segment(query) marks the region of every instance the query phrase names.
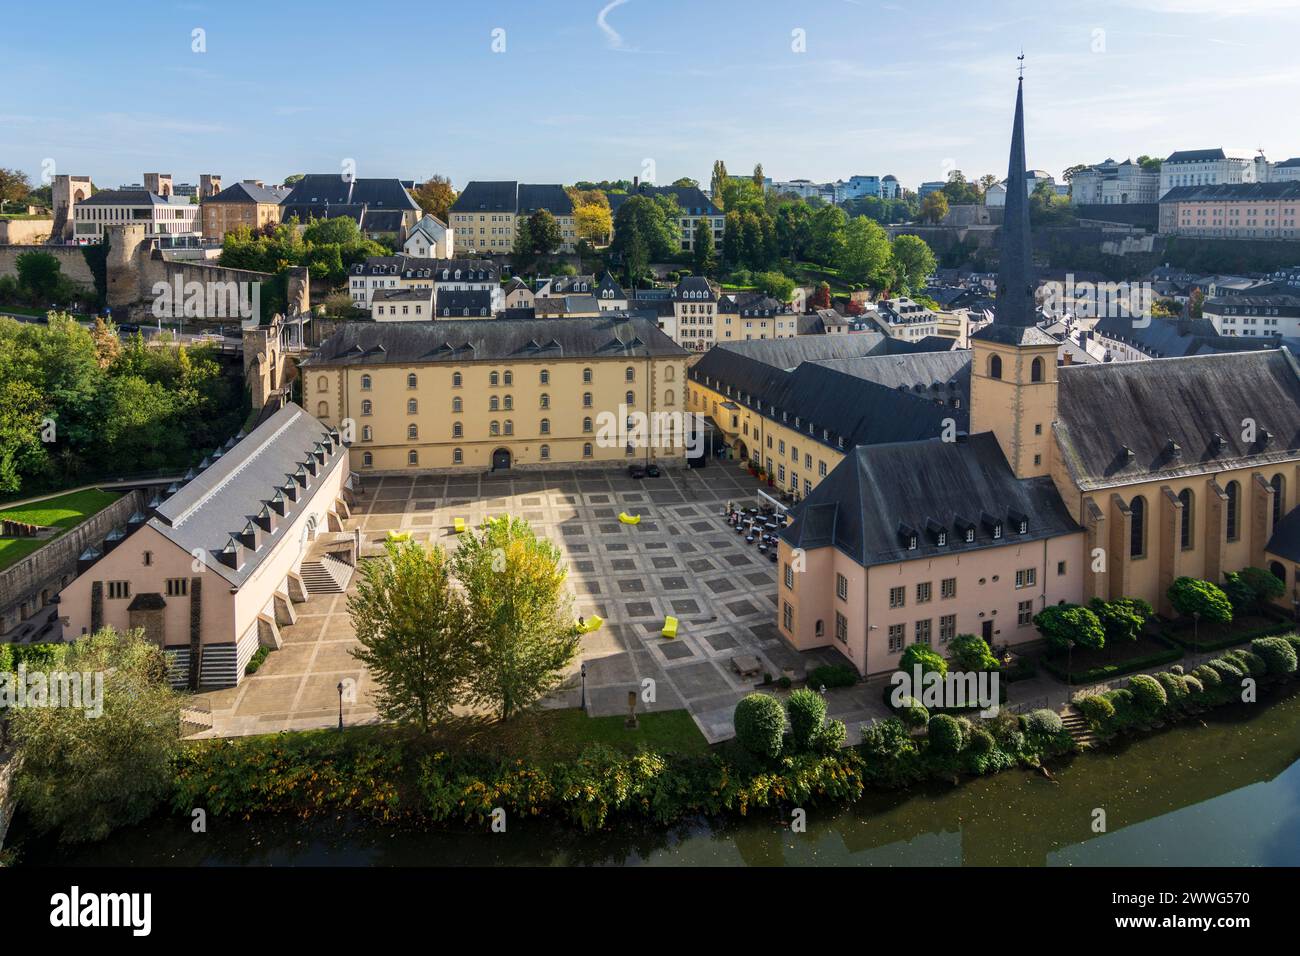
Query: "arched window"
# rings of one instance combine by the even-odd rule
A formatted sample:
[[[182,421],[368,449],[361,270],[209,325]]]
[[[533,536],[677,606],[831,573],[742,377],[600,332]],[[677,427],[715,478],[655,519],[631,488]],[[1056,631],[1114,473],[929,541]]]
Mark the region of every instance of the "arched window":
[[[1276,528],[1285,510],[1285,477],[1279,472],[1273,476],[1270,483],[1274,491],[1274,496],[1272,504],[1272,516],[1271,527]]]
[[[461,413],[463,410],[463,400],[459,395],[452,398],[452,409],[453,413]]]
[[[409,373],[407,377],[407,388],[417,388],[417,375],[414,373]]]
[[[325,392],[328,388],[328,381],[326,376],[320,376],[318,379],[318,391]]]
[[[635,372],[634,368],[629,366],[625,370],[625,382],[631,382],[635,381]]]
[[[583,458],[591,458],[593,455],[593,447],[591,443],[584,443],[583,448]]]
[[[504,435],[513,435],[513,424],[512,420],[506,420],[504,423]]]
[[[489,411],[498,411],[500,407],[500,401],[497,395],[492,395],[489,400]]]
[[[362,415],[368,416],[372,414],[373,408],[372,402],[369,400],[364,400],[362,403]]]
[[[495,387],[499,385],[500,377],[498,372],[494,371],[490,373],[489,379],[490,381],[490,386]]]
[[[463,449],[458,447],[453,449],[453,464],[459,464],[463,463]]]
[[[413,423],[408,425],[407,432],[408,440],[414,440],[418,439],[418,426]]]
[[[513,374],[511,370],[506,370],[504,373],[504,385],[509,386],[513,385]]]
[[[582,377],[583,383],[592,383],[592,368],[584,368],[582,373]]]
[[[362,429],[362,441],[371,441],[373,436],[372,427],[366,424]]]
[[[419,465],[418,450],[411,449],[413,450],[408,451],[408,465]]]
[[[329,410],[328,402],[324,401],[320,401],[318,404],[318,408],[317,417],[322,418],[327,417],[329,413],[328,408]]]
[[[453,373],[452,380],[452,386],[457,388],[462,386],[463,380],[462,373],[458,371]]]
[[[544,417],[540,422],[540,433],[545,435],[550,433],[550,420]]]
[[[995,354],[990,356],[988,366],[988,373],[990,378],[1002,379],[1002,362],[1000,356]]]
[[[416,414],[418,411],[418,400],[413,398],[408,400],[407,405],[408,414]]]
[[[546,444],[540,445],[540,458],[543,460],[550,460],[550,446]]]
[[[1239,537],[1239,504],[1240,490],[1238,482],[1234,480],[1229,482],[1225,489],[1227,499],[1226,536],[1228,541],[1236,541]]]
[[[459,438],[463,437],[463,423],[458,421],[453,424],[453,438]]]
[[[549,409],[550,405],[549,398],[549,394],[543,392],[540,396],[540,407],[543,409]]]
[[[369,452],[364,452],[362,458],[363,467],[373,467],[373,455]]]
[[[1144,556],[1146,552],[1145,547],[1145,534],[1146,522],[1145,499],[1138,495],[1130,502],[1131,522],[1130,556],[1136,558]]]
[[[494,420],[490,422],[490,433],[492,436],[496,436],[500,434],[500,423]]]
[[[671,405],[675,404],[675,396],[673,390],[670,389],[665,392],[665,405],[671,406]]]
[[[539,372],[539,381],[541,385],[549,385],[550,381],[549,370],[544,369]]]
[[[504,407],[507,411],[513,409],[513,400],[512,395],[508,394],[504,396]]]
[[[590,433],[592,430],[592,420],[589,416],[583,419],[582,429],[584,433]]]
[[[1182,505],[1182,512],[1180,520],[1180,546],[1182,550],[1191,550],[1193,546],[1194,526],[1194,496],[1190,489],[1185,489],[1179,493],[1178,497]]]
[[[625,394],[625,405],[629,407],[635,405],[635,397],[634,392],[629,390]]]
[[[669,364],[665,369],[665,381],[675,381],[675,367]]]
[[[1031,364],[1031,382],[1036,383],[1044,382],[1044,364],[1041,357],[1035,357]]]
[[[371,376],[367,374],[363,374],[361,377],[361,390],[371,390],[372,384]]]
[[[583,394],[583,407],[591,408],[593,404],[592,393],[588,392]]]

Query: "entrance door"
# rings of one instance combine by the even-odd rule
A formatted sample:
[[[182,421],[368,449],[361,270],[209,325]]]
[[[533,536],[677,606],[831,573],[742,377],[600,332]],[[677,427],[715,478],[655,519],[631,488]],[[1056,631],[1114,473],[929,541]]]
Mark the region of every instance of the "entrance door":
[[[991,646],[994,633],[993,628],[993,623],[991,620],[982,621],[982,638]]]
[[[511,467],[511,454],[509,449],[501,448],[494,451],[492,455],[492,471],[507,470]]]

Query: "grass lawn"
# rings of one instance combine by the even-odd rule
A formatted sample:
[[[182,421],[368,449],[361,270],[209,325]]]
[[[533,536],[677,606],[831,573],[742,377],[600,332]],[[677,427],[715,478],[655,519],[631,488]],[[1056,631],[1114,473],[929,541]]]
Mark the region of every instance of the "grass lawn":
[[[1088,682],[1102,680],[1176,660],[1184,654],[1176,644],[1144,633],[1135,641],[1110,644],[1100,650],[1075,647],[1071,655],[1061,654],[1052,654],[1049,659],[1050,667],[1058,669],[1061,675],[1065,673],[1068,663],[1071,683]],[[1088,673],[1102,671],[1108,673]]]
[[[1295,628],[1287,622],[1261,614],[1250,615],[1239,614],[1227,625],[1209,622],[1201,622],[1195,628],[1191,622],[1178,622],[1167,631],[1168,635],[1187,648],[1199,651],[1214,650],[1245,642],[1266,633],[1276,632],[1284,633]]]
[[[589,745],[598,743],[629,752],[642,749],[681,753],[702,753],[708,750],[708,744],[686,709],[638,714],[639,727],[634,730],[625,728],[623,716],[589,717],[579,708],[529,712],[506,722],[459,719],[443,726],[436,734],[448,749],[521,757],[525,756],[542,761],[562,760],[576,757]]]
[[[89,489],[58,496],[32,505],[0,509],[0,519],[17,521],[68,530],[106,507],[118,498],[119,494],[93,489]],[[11,538],[0,538],[0,569],[7,567],[30,554],[51,539]]]

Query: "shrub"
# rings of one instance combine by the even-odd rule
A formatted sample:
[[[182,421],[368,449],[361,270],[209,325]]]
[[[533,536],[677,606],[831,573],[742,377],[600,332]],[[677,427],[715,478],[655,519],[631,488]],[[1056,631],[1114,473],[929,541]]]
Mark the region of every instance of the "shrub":
[[[787,700],[786,709],[791,729],[792,740],[795,748],[801,752],[811,749],[818,733],[822,728],[826,714],[826,701],[818,692],[805,688],[793,692]]]
[[[907,726],[913,728],[923,728],[928,724],[930,717],[928,710],[913,697],[907,697],[902,700],[899,710],[900,717]]]
[[[1088,608],[1095,614],[1102,626],[1107,643],[1136,641],[1147,621],[1154,613],[1150,604],[1144,600],[1136,598],[1123,598],[1110,602],[1095,598],[1089,602]]]
[[[865,755],[887,760],[897,759],[915,750],[915,746],[911,739],[906,727],[900,719],[891,717],[864,728],[860,748]]]
[[[934,672],[942,676],[947,673],[948,665],[945,659],[926,645],[915,643],[907,646],[900,659],[898,669],[911,674],[916,666],[920,666],[922,675]]]
[[[1300,655],[1300,634],[1292,633],[1284,636],[1284,638]]]
[[[1235,610],[1246,612],[1257,612],[1269,602],[1281,596],[1285,590],[1285,584],[1270,571],[1257,567],[1247,567],[1238,572],[1225,572],[1225,590]]]
[[[1171,705],[1176,704],[1186,698],[1187,692],[1181,675],[1177,675],[1170,672],[1160,672],[1153,676],[1164,690],[1167,702]]]
[[[737,703],[734,713],[734,720],[737,740],[745,750],[756,756],[773,759],[780,755],[785,723],[784,712],[777,698],[764,694],[753,692]]]
[[[1257,678],[1264,676],[1269,672],[1265,660],[1251,651],[1240,649],[1234,649],[1224,654],[1223,657],[1237,664],[1245,673]]]
[[[1270,674],[1277,675],[1295,674],[1300,661],[1295,647],[1283,637],[1266,637],[1257,639],[1251,642],[1251,650],[1264,661]]]
[[[1202,664],[1194,669],[1191,676],[1198,680],[1205,690],[1212,690],[1218,688],[1223,682],[1223,677],[1218,671],[1206,664]]]
[[[973,729],[968,746],[972,752],[979,754],[986,754],[993,750],[996,746],[996,742],[992,734],[987,730],[981,727]]]
[[[1174,664],[1169,669],[1169,673],[1177,675],[1184,675],[1185,670],[1182,664]]]
[[[950,755],[954,755],[960,752],[962,745],[962,730],[956,719],[946,714],[938,714],[930,719],[928,727],[928,736],[931,747],[938,753]]]
[[[1088,722],[1096,727],[1102,727],[1109,723],[1115,716],[1115,708],[1108,698],[1098,695],[1088,695],[1075,701],[1075,705],[1082,715]]]
[[[973,634],[960,634],[950,640],[949,651],[953,663],[958,670],[968,672],[992,671],[1000,669],[1000,664],[986,641],[980,636]]]
[[[1160,682],[1150,675],[1138,674],[1129,679],[1128,688],[1132,694],[1134,703],[1137,708],[1148,715],[1155,715],[1161,712],[1169,702],[1165,689]]]
[[[1232,605],[1225,593],[1213,583],[1189,577],[1179,577],[1169,587],[1167,595],[1172,605],[1180,614],[1190,617],[1199,615],[1201,619],[1212,623],[1227,624],[1233,620]]]
[[[836,665],[825,665],[814,668],[807,676],[806,682],[808,687],[815,688],[821,686],[832,688],[852,686],[858,682],[858,672],[850,665],[834,664]]]
[[[1042,708],[1021,716],[1021,725],[1026,734],[1032,734],[1040,736],[1051,736],[1060,733],[1063,729],[1063,722],[1059,714],[1050,709]]]
[[[812,744],[815,749],[824,753],[830,753],[838,750],[844,746],[847,738],[847,728],[843,721],[837,720],[830,720],[820,727],[814,737]]]
[[[1182,678],[1182,685],[1190,697],[1198,697],[1204,693],[1205,689],[1203,683],[1195,676],[1191,675],[1187,675]]]
[[[1222,678],[1221,683],[1238,683],[1246,674],[1245,669],[1236,663],[1222,657],[1209,661],[1207,666],[1213,669]]]
[[[1033,617],[1033,623],[1053,649],[1064,651],[1071,645],[1101,650],[1105,643],[1105,633],[1096,615],[1086,607],[1070,604],[1048,606]]]

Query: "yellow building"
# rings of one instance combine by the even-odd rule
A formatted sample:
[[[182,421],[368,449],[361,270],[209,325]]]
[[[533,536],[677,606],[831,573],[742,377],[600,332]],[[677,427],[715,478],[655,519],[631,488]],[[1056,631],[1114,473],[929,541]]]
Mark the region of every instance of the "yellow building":
[[[304,404],[323,421],[338,426],[351,440],[352,463],[358,472],[387,473],[526,468],[557,464],[606,466],[627,461],[682,462],[688,440],[685,398],[687,355],[647,319],[609,315],[596,319],[441,321],[435,323],[351,324],[330,338],[301,365]]]
[[[519,220],[526,219],[539,209],[547,209],[555,218],[560,229],[560,251],[573,252],[577,241],[576,222],[572,203],[562,186],[550,184],[525,184],[514,181],[471,181],[450,208],[449,216],[456,256],[508,255],[514,247]]]
[[[255,181],[244,181],[233,185],[210,197],[202,200],[201,212],[203,239],[220,243],[226,234],[244,225],[255,231],[269,224],[275,224],[281,221],[281,195]]]

